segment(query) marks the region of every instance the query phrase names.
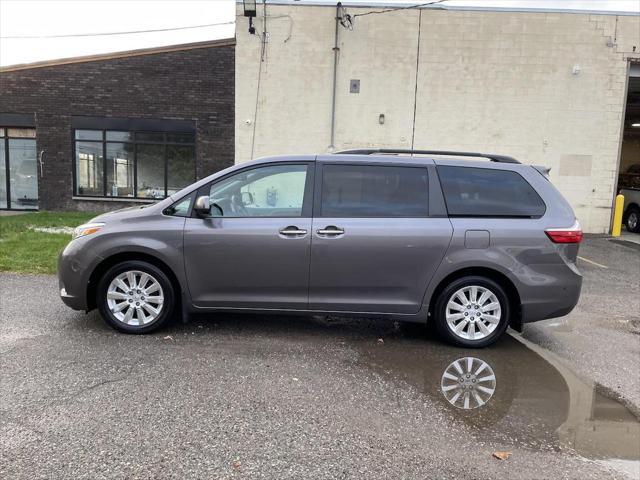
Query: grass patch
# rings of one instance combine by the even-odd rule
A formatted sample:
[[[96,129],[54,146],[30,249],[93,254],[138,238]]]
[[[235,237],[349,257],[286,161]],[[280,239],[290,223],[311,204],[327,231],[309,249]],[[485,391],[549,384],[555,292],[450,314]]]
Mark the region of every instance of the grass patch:
[[[33,231],[33,227],[75,227],[98,215],[96,213],[76,212],[49,212],[43,211],[11,216],[0,216],[0,271],[6,271],[26,273],[55,273],[57,269],[57,255],[71,239],[71,235],[62,233],[48,233]]]

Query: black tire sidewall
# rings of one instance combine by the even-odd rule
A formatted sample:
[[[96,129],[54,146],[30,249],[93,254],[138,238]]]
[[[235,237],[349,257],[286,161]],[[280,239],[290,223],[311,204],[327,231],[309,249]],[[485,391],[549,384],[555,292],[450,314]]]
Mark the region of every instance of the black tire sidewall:
[[[445,287],[438,297],[434,311],[436,329],[442,338],[449,343],[461,347],[480,348],[488,346],[492,344],[500,338],[508,326],[511,312],[509,299],[504,289],[496,282],[486,277],[480,276],[466,276],[455,280]],[[495,330],[488,336],[479,340],[469,340],[458,337],[451,331],[446,321],[446,306],[450,297],[458,290],[468,285],[476,285],[486,287],[494,293],[499,301],[502,315],[500,322]]]
[[[96,298],[98,309],[104,321],[117,330],[124,333],[137,334],[149,333],[159,329],[168,323],[172,317],[175,304],[174,288],[166,274],[159,268],[149,263],[142,261],[126,261],[113,266],[103,275],[98,284]],[[115,277],[124,272],[134,270],[142,271],[151,275],[159,282],[163,290],[164,301],[163,305],[163,309],[159,317],[153,323],[141,327],[128,325],[124,324],[116,319],[108,308],[107,299],[107,291],[110,283]]]
[[[640,209],[633,207],[631,208],[630,208],[626,216],[625,224],[628,231],[636,233],[640,233]],[[629,217],[634,213],[635,213],[638,220],[636,223],[636,227],[632,229],[629,225],[628,220],[629,222]]]

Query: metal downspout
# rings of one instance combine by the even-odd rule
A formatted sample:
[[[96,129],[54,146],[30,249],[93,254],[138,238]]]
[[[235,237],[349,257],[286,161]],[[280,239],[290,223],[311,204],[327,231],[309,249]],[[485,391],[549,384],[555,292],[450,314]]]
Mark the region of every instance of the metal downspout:
[[[340,11],[342,7],[341,1],[336,4],[335,29],[335,35],[333,51],[334,51],[334,64],[333,75],[332,98],[331,127],[330,141],[329,150],[332,151],[335,149],[335,125],[336,103],[337,70],[339,49],[338,42],[340,15]]]

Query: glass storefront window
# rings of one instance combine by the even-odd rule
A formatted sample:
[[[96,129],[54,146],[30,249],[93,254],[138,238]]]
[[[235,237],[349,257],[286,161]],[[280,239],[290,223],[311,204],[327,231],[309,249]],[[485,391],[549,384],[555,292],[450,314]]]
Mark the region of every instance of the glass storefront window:
[[[141,198],[150,198],[157,199],[165,197],[164,173],[164,163],[162,160],[164,156],[164,145],[137,145],[137,160],[136,164],[137,182],[137,196]]]
[[[116,197],[134,197],[134,148],[133,144],[125,143],[107,143],[106,148],[106,160],[107,172],[106,170],[107,186],[106,195]]]
[[[0,128],[0,209],[38,209],[38,166],[35,134],[35,128]]]
[[[97,196],[104,196],[103,185],[103,176],[104,172],[103,157],[103,144],[99,142],[76,142],[76,189],[78,195]]]
[[[101,141],[103,138],[103,132],[100,130],[75,130],[75,136],[76,140],[92,140]]]
[[[126,131],[106,131],[106,141],[117,141],[128,142],[133,141],[133,133]]]
[[[185,146],[167,145],[167,195],[171,195],[192,183],[195,175],[195,161],[194,148],[190,146]]]
[[[195,137],[194,133],[96,130],[75,130],[75,195],[86,196],[159,199],[176,192],[195,181]]]
[[[7,128],[7,136],[14,138],[36,138],[36,134],[35,129],[23,128]]]
[[[1,150],[0,151],[0,208],[5,210],[8,206],[7,197],[7,182],[6,169],[5,148],[4,141],[0,143]],[[0,137],[4,137],[4,133],[3,129],[0,129]]]

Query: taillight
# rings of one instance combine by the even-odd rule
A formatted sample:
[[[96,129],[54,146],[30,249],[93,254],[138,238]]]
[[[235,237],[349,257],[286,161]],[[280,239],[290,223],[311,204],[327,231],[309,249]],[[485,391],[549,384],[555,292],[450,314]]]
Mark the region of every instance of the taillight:
[[[557,243],[561,243],[565,244],[570,243],[580,243],[583,237],[583,233],[580,224],[576,221],[572,227],[566,228],[550,228],[545,230],[546,234],[552,242]]]

